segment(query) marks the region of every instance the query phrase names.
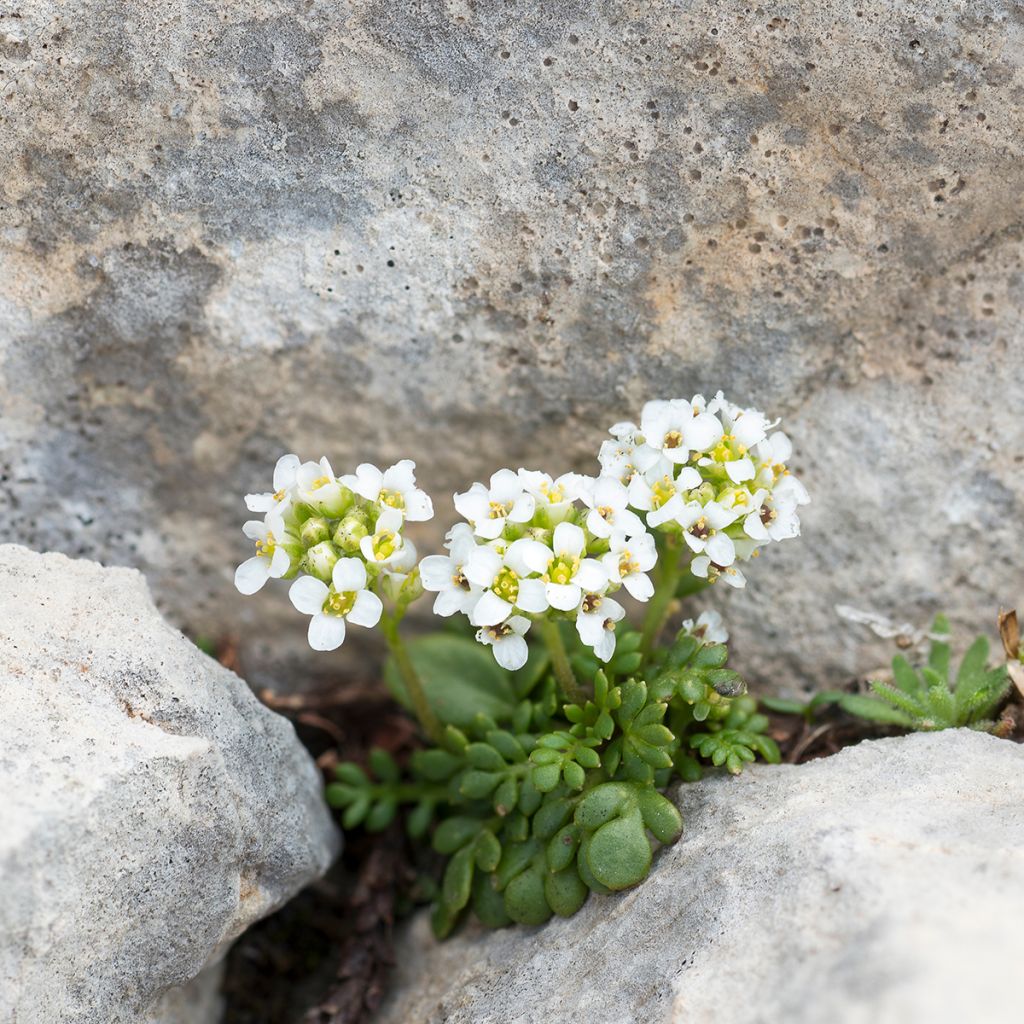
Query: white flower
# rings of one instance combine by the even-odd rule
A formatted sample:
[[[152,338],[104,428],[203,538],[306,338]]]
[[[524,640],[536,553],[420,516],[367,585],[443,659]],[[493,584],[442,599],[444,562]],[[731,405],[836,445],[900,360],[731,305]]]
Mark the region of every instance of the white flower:
[[[715,610],[706,610],[699,615],[696,621],[687,618],[682,624],[682,629],[706,644],[723,644],[728,642],[729,634],[724,624],[721,614]]]
[[[528,647],[524,637],[530,626],[530,621],[522,616],[512,616],[504,622],[484,627],[478,630],[475,638],[481,643],[492,646],[496,662],[507,670],[514,671],[520,668],[526,663],[528,655]]]
[[[660,476],[653,476],[657,471],[656,465],[646,475],[636,474],[629,484],[629,502],[635,508],[647,512],[647,524],[653,528],[678,518],[682,513],[688,497],[687,492],[700,486],[703,481],[698,471],[691,466],[682,467],[673,478],[672,469]]]
[[[640,601],[648,601],[654,592],[653,585],[646,573],[654,567],[657,561],[657,553],[654,539],[650,534],[644,533],[628,539],[623,533],[614,533],[610,539],[610,550],[601,560],[611,581],[622,584],[633,597]]]
[[[541,542],[528,538],[522,538],[511,543],[502,551],[489,545],[478,545],[469,555],[465,564],[464,573],[470,584],[481,588],[482,592],[470,615],[471,624],[479,626],[490,626],[501,622],[510,616],[516,608],[528,612],[543,612],[549,606],[542,580],[526,578],[534,571],[526,557],[528,552],[533,552],[533,562],[537,564],[551,555],[551,550]]]
[[[469,491],[455,494],[454,501],[457,510],[473,527],[478,536],[490,540],[498,538],[504,529],[506,522],[519,523],[529,522],[535,511],[535,498],[526,493],[518,475],[510,469],[501,469],[490,477],[489,488],[478,482],[473,484]]]
[[[771,425],[763,413],[755,409],[745,409],[725,399],[723,393],[719,391],[708,407],[709,413],[716,413],[721,418],[725,432],[738,444],[749,450],[764,441],[767,430]]]
[[[289,597],[296,610],[312,616],[308,631],[308,641],[313,650],[328,651],[336,649],[345,641],[346,621],[365,627],[375,626],[381,617],[382,603],[377,595],[366,589],[367,576],[364,564],[358,558],[341,558],[334,566],[331,587],[309,575],[296,580],[289,589]]]
[[[421,578],[424,589],[437,594],[433,607],[434,613],[446,618],[458,612],[469,616],[482,594],[482,587],[470,582],[465,573],[466,562],[477,546],[472,529],[467,523],[457,523],[448,534],[448,555],[434,555],[424,558],[420,565]]]
[[[615,624],[624,617],[625,610],[619,603],[604,595],[593,593],[585,593],[581,599],[576,620],[577,631],[583,643],[592,648],[596,656],[603,662],[609,661],[614,652],[616,643]]]
[[[607,539],[615,531],[620,531],[631,537],[645,532],[644,522],[629,507],[630,492],[619,480],[609,477],[602,477],[595,481],[592,492],[581,497],[590,510],[586,520],[587,529],[596,537]]]
[[[572,508],[574,501],[581,498],[585,500],[595,484],[593,478],[575,473],[565,473],[554,480],[546,473],[521,469],[517,473],[524,489],[535,500],[535,511],[542,510],[547,524],[552,527],[566,518]]]
[[[269,578],[280,578],[290,569],[291,557],[283,545],[286,535],[283,519],[279,511],[271,511],[265,521],[255,520],[247,521],[243,526],[243,534],[255,542],[256,554],[237,567],[234,578],[235,587],[244,595],[254,594],[261,589]]]
[[[692,551],[698,554],[705,553],[710,557],[711,561],[722,567],[730,565],[736,560],[736,551],[733,539],[722,531],[736,520],[741,509],[726,510],[718,502],[712,501],[702,506],[697,502],[686,505],[676,520],[683,528],[685,541]]]
[[[584,592],[599,592],[607,585],[608,577],[604,568],[597,559],[583,557],[586,546],[584,530],[574,524],[564,522],[555,527],[551,549],[538,541],[528,541],[520,548],[522,560],[531,571],[541,574],[540,580],[527,580],[520,583],[518,604],[526,610],[542,611],[549,605],[559,610],[571,611],[579,605]],[[544,591],[544,606],[540,607],[540,585]]]
[[[433,515],[432,501],[427,494],[415,486],[415,463],[410,460],[402,460],[383,472],[373,464],[365,463],[358,466],[354,475],[343,476],[340,481],[351,490],[370,501],[399,510],[407,521],[413,522],[430,520]]]
[[[743,573],[735,564],[727,566],[716,565],[708,555],[701,555],[693,559],[690,568],[693,575],[714,582],[721,577],[729,585],[735,588],[745,588],[746,579]]]
[[[308,462],[301,465],[296,472],[296,482],[298,494],[302,501],[322,514],[332,517],[341,515],[351,501],[351,495],[347,494],[344,486],[335,476],[329,461],[325,455],[317,462]]]
[[[297,482],[296,477],[301,462],[296,454],[287,454],[280,458],[275,467],[273,477],[273,492],[247,494],[244,500],[249,511],[265,513],[276,508],[283,513],[290,505]]]
[[[779,541],[799,536],[800,528],[796,498],[784,490],[781,495],[761,489],[754,495],[753,508],[744,520],[744,531],[750,537],[759,541]]]
[[[373,535],[364,536],[360,541],[360,551],[367,562],[396,568],[400,565],[404,546],[408,543],[401,535],[403,520],[402,512],[390,507],[385,507],[378,518]]]
[[[716,416],[702,408],[702,398],[700,404],[682,400],[647,402],[641,414],[641,431],[644,441],[635,454],[636,465],[642,471],[648,470],[662,457],[675,464],[686,464],[691,451],[704,451],[716,444],[724,433],[722,425]]]

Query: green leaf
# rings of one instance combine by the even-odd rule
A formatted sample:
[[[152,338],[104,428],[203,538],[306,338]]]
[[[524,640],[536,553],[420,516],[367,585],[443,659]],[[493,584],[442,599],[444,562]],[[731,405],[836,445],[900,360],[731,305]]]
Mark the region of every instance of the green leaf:
[[[603,783],[590,790],[577,804],[574,816],[574,820],[577,825],[588,830],[593,830],[612,820],[632,798],[633,792],[628,785],[621,783]]]
[[[676,841],[682,832],[683,822],[680,812],[672,802],[652,788],[643,788],[637,795],[638,805],[645,825],[661,843],[669,844]]]
[[[384,798],[374,805],[367,816],[365,822],[366,829],[370,832],[379,832],[384,830],[393,820],[397,811],[397,802],[392,798]]]
[[[582,789],[586,780],[586,775],[583,767],[575,761],[565,761],[562,773],[565,782],[571,789],[578,790]]]
[[[561,828],[573,810],[571,800],[561,797],[552,799],[549,797],[533,817],[533,832],[540,840],[547,840]]]
[[[845,694],[843,698],[839,703],[843,709],[854,716],[887,724],[893,724],[908,728],[913,727],[913,718],[901,711],[877,699],[853,694]]]
[[[978,636],[965,653],[958,670],[956,681],[956,698],[962,699],[983,683],[989,652],[989,643],[986,637]]]
[[[515,808],[519,797],[519,788],[517,780],[512,776],[508,776],[502,781],[494,792],[492,802],[496,812],[503,817]]]
[[[931,644],[928,662],[928,667],[938,674],[944,680],[948,680],[950,673],[950,645],[943,640],[933,640]],[[936,616],[932,626],[932,634],[948,636],[950,631],[947,618],[941,614]]]
[[[400,771],[397,764],[388,752],[380,748],[374,747],[369,752],[368,759],[371,769],[376,777],[383,782],[396,783],[400,780]]]
[[[916,671],[902,655],[896,655],[892,661],[894,681],[897,687],[905,693],[911,696],[918,696],[922,688],[922,684]]]
[[[535,788],[542,793],[550,792],[558,785],[561,773],[560,759],[554,763],[538,764],[532,768],[530,777]]]
[[[467,759],[472,767],[486,771],[501,772],[506,768],[505,760],[493,746],[480,742],[470,743],[467,752]]]
[[[410,762],[412,770],[415,774],[430,781],[441,782],[446,781],[462,766],[459,758],[445,750],[438,748],[431,748],[414,751]]]
[[[465,637],[436,633],[413,640],[407,646],[410,658],[421,679],[429,702],[443,722],[468,729],[478,713],[483,713],[498,721],[510,721],[516,710],[516,695],[512,680],[508,673],[498,666],[487,647]],[[412,705],[396,666],[390,658],[383,673],[388,686],[397,700],[412,711]]]
[[[335,767],[335,775],[338,780],[349,785],[362,788],[369,785],[369,779],[363,770],[356,764],[349,762],[344,762]]]
[[[472,799],[481,799],[489,795],[496,787],[502,779],[502,774],[495,772],[488,772],[471,769],[462,774],[459,789],[461,794]]]
[[[571,917],[581,908],[589,893],[587,886],[581,879],[573,864],[563,870],[547,874],[544,879],[544,893],[547,903],[555,914],[564,917]]]
[[[362,823],[370,808],[371,803],[369,794],[365,794],[348,806],[342,817],[342,824],[345,829],[354,829]]]
[[[442,899],[446,907],[451,911],[458,911],[468,903],[471,892],[474,867],[474,849],[467,846],[457,852],[449,861],[444,874],[442,885]]]
[[[597,880],[613,891],[630,887],[637,884],[647,876],[651,865],[652,853],[639,810],[635,810],[623,817],[617,818],[600,827],[591,838],[586,853],[589,869]]]
[[[579,828],[573,824],[568,824],[557,831],[549,840],[545,852],[547,864],[551,871],[560,871],[567,867],[575,857],[581,836]]]
[[[465,816],[455,816],[444,819],[438,826],[433,837],[433,846],[436,851],[443,854],[450,854],[466,845],[481,830],[481,823],[479,819]]]
[[[545,895],[545,880],[540,868],[532,867],[511,880],[504,891],[504,904],[506,912],[513,921],[526,925],[538,925],[544,923],[553,915]]]
[[[493,876],[477,873],[473,883],[473,910],[477,917],[486,927],[499,928],[512,922],[504,908],[504,897],[494,886]]]
[[[434,806],[428,801],[424,800],[417,804],[415,808],[409,813],[406,823],[406,828],[409,836],[415,839],[421,838],[426,834],[433,816]]]
[[[799,701],[784,698],[772,697],[760,697],[760,704],[770,711],[777,714],[799,716],[803,716],[808,707]]]
[[[494,833],[484,828],[479,834],[475,843],[475,864],[483,871],[490,872],[496,869],[500,860],[502,851],[501,845]]]

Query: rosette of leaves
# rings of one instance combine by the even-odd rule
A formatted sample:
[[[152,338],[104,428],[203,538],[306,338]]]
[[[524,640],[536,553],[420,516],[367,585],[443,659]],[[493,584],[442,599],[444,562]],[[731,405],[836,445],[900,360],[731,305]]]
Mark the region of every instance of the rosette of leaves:
[[[383,829],[401,812],[409,833],[448,857],[433,914],[434,932],[444,937],[470,909],[485,925],[540,924],[553,916],[574,914],[592,892],[605,893],[638,885],[648,874],[657,845],[675,842],[684,826],[678,809],[663,793],[676,779],[693,780],[709,765],[737,772],[756,755],[777,762],[778,750],[765,733],[767,721],[744,694],[742,679],[726,667],[727,649],[681,633],[671,646],[644,658],[638,633],[621,627],[615,657],[602,670],[574,643],[573,630],[563,633],[580,683],[587,680],[587,698],[581,703],[561,703],[545,654],[537,650],[519,672],[505,673],[481,646],[459,635],[433,635],[409,646],[432,706],[445,725],[443,744],[414,752],[404,771],[386,754],[375,750],[366,769],[343,763],[326,794],[346,828]],[[385,674],[397,699],[409,701],[396,671]]]
[[[989,640],[979,635],[966,651],[954,675],[952,671],[949,622],[945,616],[939,614],[933,622],[929,655],[926,664],[914,668],[902,654],[892,660],[892,681],[869,680],[870,695],[829,691],[818,694],[807,704],[781,699],[767,698],[761,702],[771,710],[786,714],[800,714],[809,719],[821,708],[834,704],[860,719],[917,731],[934,731],[962,727],[992,732],[997,729],[996,713],[1008,694],[1010,683],[1006,663],[989,668]]]

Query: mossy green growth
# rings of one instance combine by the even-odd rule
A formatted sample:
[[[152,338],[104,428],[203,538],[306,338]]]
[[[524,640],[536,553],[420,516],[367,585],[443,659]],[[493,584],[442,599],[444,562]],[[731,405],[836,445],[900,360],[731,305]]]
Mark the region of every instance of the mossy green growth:
[[[448,858],[433,914],[434,932],[443,937],[470,911],[487,926],[542,924],[553,915],[572,916],[593,892],[606,893],[638,885],[648,874],[657,845],[675,842],[684,827],[681,814],[665,792],[675,781],[698,779],[706,768],[720,766],[735,774],[757,756],[776,763],[780,755],[738,674],[726,668],[727,649],[681,632],[669,647],[642,654],[642,634],[620,623],[615,655],[607,666],[598,669],[566,628],[564,635],[577,679],[587,695],[581,703],[562,702],[545,655],[536,652],[520,672],[505,673],[490,663],[486,672],[462,672],[469,649],[463,637],[436,635],[409,647],[445,731],[442,745],[415,752],[404,775],[389,756],[377,750],[370,759],[371,775],[353,764],[342,764],[327,791],[328,802],[341,809],[344,827],[382,830],[402,811],[408,832]],[[444,686],[444,677],[458,674],[460,686]]]

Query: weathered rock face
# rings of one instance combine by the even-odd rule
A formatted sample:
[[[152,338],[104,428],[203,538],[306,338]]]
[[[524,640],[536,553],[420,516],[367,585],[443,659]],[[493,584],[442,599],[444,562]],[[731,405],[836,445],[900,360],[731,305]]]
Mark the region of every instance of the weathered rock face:
[[[602,429],[653,397],[716,390],[784,416],[815,504],[806,511],[804,540],[771,552],[745,595],[727,595],[740,668],[782,683],[872,667],[883,643],[836,617],[835,604],[853,604],[921,623],[941,606],[972,627],[1020,582],[1003,557],[1021,515],[1024,384],[1020,196],[1024,188],[1024,16],[1011,0],[787,3],[561,2],[503,6],[462,2],[228,4],[178,0],[143,7],[106,0],[26,0],[0,21],[4,129],[0,134],[0,501],[11,503],[7,534],[27,543],[144,567],[176,624],[206,631],[273,625],[274,649],[246,638],[249,669],[302,647],[304,627],[283,599],[246,605],[230,591],[232,565],[243,558],[241,493],[262,486],[278,453],[329,454],[336,467],[413,456],[445,522],[449,492],[503,465],[590,469]]]
[[[1024,748],[967,730],[865,743],[800,768],[756,766],[737,779],[719,777],[678,790],[686,826],[680,842],[660,853],[650,877],[638,888],[616,896],[592,897],[576,917],[534,929],[516,928],[490,933],[473,930],[438,945],[422,915],[409,928],[397,952],[398,974],[378,1024],[540,1024],[659,1022],[702,1024],[717,1020],[748,1024],[785,1020],[797,1024],[896,1024],[910,1020],[954,1024],[969,1020],[1011,1024],[1020,1017],[1003,987],[1024,958],[1024,924],[1004,908],[1024,904]]]
[[[188,981],[220,956],[238,934],[325,870],[338,848],[338,836],[320,796],[319,775],[288,722],[259,704],[241,679],[211,660],[160,618],[138,573],[2,545],[0,553],[0,854],[4,893],[0,906],[0,1020],[29,1024],[201,1020],[172,1014],[174,1005],[215,1006],[215,993],[206,989],[158,1002],[168,989]]]

